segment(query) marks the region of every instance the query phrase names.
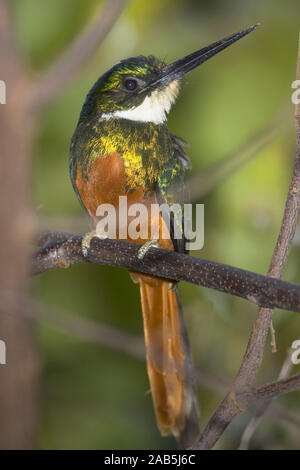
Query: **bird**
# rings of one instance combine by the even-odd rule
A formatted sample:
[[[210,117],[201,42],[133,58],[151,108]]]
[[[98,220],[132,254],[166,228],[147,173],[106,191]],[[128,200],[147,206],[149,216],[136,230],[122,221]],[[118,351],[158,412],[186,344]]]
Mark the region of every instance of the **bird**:
[[[255,25],[226,37],[169,64],[153,56],[138,56],[122,60],[101,76],[87,93],[70,146],[69,168],[72,185],[95,230],[100,220],[98,208],[108,204],[113,207],[118,215],[117,221],[118,235],[122,231],[127,241],[142,244],[138,256],[141,262],[152,246],[183,253],[187,253],[184,232],[182,238],[174,236],[175,230],[183,232],[183,219],[176,211],[169,218],[160,213],[156,219],[158,239],[152,239],[150,230],[136,237],[130,236],[128,232],[129,213],[121,214],[120,197],[126,197],[127,209],[136,204],[142,204],[148,209],[154,204],[183,204],[188,201],[188,190],[185,173],[192,166],[186,153],[184,140],[168,130],[167,115],[180,92],[182,80],[185,75],[221,51],[253,31],[259,25]],[[163,436],[173,435],[182,447],[191,445],[199,434],[199,409],[196,387],[196,375],[186,331],[176,282],[137,272],[130,272],[133,281],[139,284],[143,318],[148,376],[158,428]],[[82,251],[87,258],[92,236],[102,236],[94,230],[83,238]],[[150,225],[153,221],[148,210],[145,221]],[[162,230],[167,230],[169,237],[162,237]]]

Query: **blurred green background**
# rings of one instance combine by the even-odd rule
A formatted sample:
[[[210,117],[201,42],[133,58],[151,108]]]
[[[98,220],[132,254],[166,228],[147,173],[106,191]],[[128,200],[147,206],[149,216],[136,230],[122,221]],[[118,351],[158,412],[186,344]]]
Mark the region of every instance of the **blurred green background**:
[[[171,61],[238,30],[260,21],[261,28],[188,75],[180,97],[169,117],[169,129],[189,142],[188,152],[193,164],[193,175],[237,149],[271,120],[281,108],[290,103],[291,84],[295,77],[299,22],[299,0],[282,1],[278,0],[151,0],[132,0],[89,63],[39,119],[35,145],[32,177],[33,201],[39,220],[51,227],[72,230],[83,214],[72,188],[68,173],[68,155],[69,145],[86,93],[99,76],[119,60],[133,55],[152,54]],[[151,449],[174,448],[174,439],[160,437],[155,422],[145,365],[121,353],[76,338],[42,322],[38,327],[38,339],[43,363],[39,441],[41,449]],[[292,103],[290,115],[272,143],[200,201],[205,203],[205,245],[199,256],[266,274],[280,224],[293,161],[295,142]],[[65,310],[81,317],[104,323],[135,334],[142,334],[142,322],[138,291],[125,270],[86,264],[37,276],[32,282],[32,293],[53,311]],[[256,310],[249,302],[191,285],[182,285],[181,289],[187,325],[197,366],[206,373],[232,379],[237,371],[246,345]],[[14,0],[14,12],[19,38],[28,62],[38,76],[60,54],[71,40],[93,19],[102,3],[98,0]],[[259,381],[275,379],[291,342],[300,338],[299,316],[288,312],[274,311],[274,322],[277,334],[278,353],[272,354],[268,342]],[[299,430],[268,417],[258,429],[252,441],[252,448],[299,448]],[[219,448],[235,448],[250,416],[244,414],[234,421],[218,444]],[[202,413],[202,423],[206,422],[222,396],[208,387],[200,387],[199,396]],[[299,284],[300,235],[298,234],[283,278]],[[299,392],[280,399],[289,408],[300,413]],[[82,232],[90,230],[84,219],[80,226]]]

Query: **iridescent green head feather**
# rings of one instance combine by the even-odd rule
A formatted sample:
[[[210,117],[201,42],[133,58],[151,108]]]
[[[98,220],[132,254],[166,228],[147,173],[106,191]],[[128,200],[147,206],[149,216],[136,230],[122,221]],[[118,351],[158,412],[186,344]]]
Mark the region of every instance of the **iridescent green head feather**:
[[[179,92],[179,82],[183,76],[213,56],[254,30],[256,25],[245,30],[234,34],[214,43],[168,65],[153,56],[140,56],[127,59],[120,62],[99,78],[89,93],[81,113],[80,119],[89,121],[92,116],[102,119],[120,118],[134,121],[151,122],[155,124],[160,124],[166,120],[166,115],[169,111]]]
[[[100,114],[114,113],[116,111],[122,111],[131,109],[138,106],[143,102],[145,98],[151,94],[151,90],[145,88],[151,83],[158,79],[161,71],[165,65],[162,61],[152,56],[147,57],[143,56],[139,56],[123,60],[101,76],[90,91],[83,109],[83,113],[88,112],[93,108]]]

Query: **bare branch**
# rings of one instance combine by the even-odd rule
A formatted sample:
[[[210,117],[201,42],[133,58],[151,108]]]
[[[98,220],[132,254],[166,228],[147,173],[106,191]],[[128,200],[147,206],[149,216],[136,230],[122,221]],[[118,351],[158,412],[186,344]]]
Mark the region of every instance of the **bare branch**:
[[[141,245],[110,239],[101,239],[94,237],[90,247],[88,261],[95,263],[121,267],[135,271],[141,272],[172,280],[188,282],[205,287],[212,288],[222,292],[240,297],[263,306],[274,307],[300,312],[300,286],[223,264],[183,254],[156,248],[150,249],[143,261],[138,259],[137,254]],[[32,254],[32,274],[39,274],[52,269],[61,268],[67,268],[75,263],[87,261],[83,256],[81,246],[82,236],[77,234],[71,234],[64,232],[59,232],[55,238],[48,242],[55,233],[51,232],[47,236],[44,232],[40,241],[48,243]]]
[[[40,110],[44,107],[59,94],[74,77],[92,54],[102,42],[118,18],[127,2],[127,0],[107,0],[105,5],[92,25],[88,26],[84,32],[78,37],[73,42],[57,61],[50,68],[43,77],[40,78],[39,82],[33,85],[32,96],[30,103],[30,109]]]

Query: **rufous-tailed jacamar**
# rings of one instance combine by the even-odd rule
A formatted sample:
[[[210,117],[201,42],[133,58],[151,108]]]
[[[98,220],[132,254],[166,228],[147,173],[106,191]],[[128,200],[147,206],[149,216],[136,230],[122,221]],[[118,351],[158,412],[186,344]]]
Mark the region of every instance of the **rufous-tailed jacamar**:
[[[99,219],[96,214],[98,206],[104,203],[112,204],[118,212],[120,196],[127,196],[128,209],[133,203],[142,203],[147,207],[155,203],[171,204],[186,201],[185,170],[191,166],[183,147],[183,141],[168,131],[166,116],[179,93],[181,79],[185,74],[252,31],[255,26],[225,38],[168,65],[154,57],[139,56],[123,60],[99,78],[88,94],[80,115],[79,121],[71,142],[70,159],[70,175],[76,193],[95,226]],[[130,273],[134,280],[139,282],[143,315],[147,360],[147,367],[158,426],[163,435],[172,434],[187,444],[198,433],[198,407],[194,384],[195,375],[177,293],[174,283],[152,276],[136,273]],[[170,238],[165,240],[160,236],[158,242],[159,247],[184,252],[184,239],[180,240],[172,238],[175,224],[180,223],[175,217],[171,219]],[[149,231],[148,237],[133,240],[127,235],[127,240],[143,244],[151,242]],[[166,222],[161,214],[159,219],[160,230]]]

